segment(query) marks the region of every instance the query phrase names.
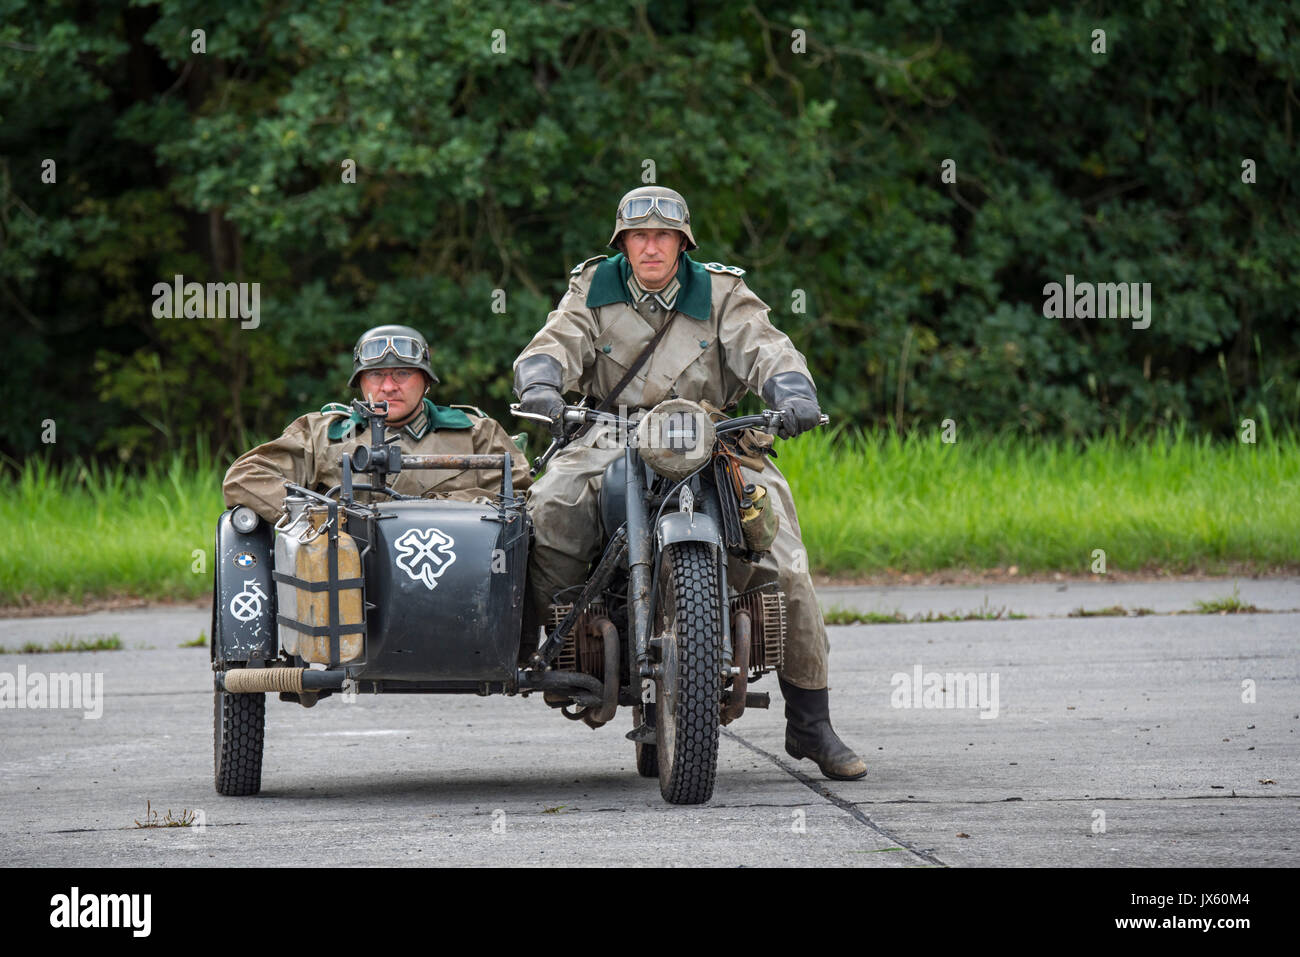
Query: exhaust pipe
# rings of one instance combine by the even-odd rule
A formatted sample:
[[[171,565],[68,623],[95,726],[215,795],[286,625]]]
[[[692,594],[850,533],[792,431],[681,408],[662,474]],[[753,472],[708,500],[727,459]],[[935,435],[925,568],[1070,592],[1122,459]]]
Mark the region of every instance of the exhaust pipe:
[[[608,618],[602,617],[593,622],[593,627],[601,633],[604,653],[604,678],[602,690],[603,699],[600,707],[584,716],[584,721],[590,726],[594,728],[609,722],[615,715],[618,706],[619,652],[619,636],[616,628]]]
[[[739,672],[733,679],[733,685],[727,701],[721,712],[721,722],[725,725],[742,716],[746,708],[750,703],[750,695],[747,690],[749,662],[751,642],[751,621],[748,611],[741,610],[736,613],[732,619],[734,635],[734,663]]]

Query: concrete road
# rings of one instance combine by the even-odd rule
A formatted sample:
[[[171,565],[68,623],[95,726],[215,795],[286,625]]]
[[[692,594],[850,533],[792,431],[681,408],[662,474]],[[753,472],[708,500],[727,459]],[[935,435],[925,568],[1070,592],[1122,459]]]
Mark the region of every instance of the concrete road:
[[[1198,611],[1197,602],[1236,598],[1243,603],[1267,611],[1300,611],[1300,577],[1281,578],[1160,582],[1064,581],[1057,583],[1012,583],[927,586],[905,585],[877,586],[828,586],[817,589],[823,608],[911,616],[985,614],[1005,609],[1009,613],[1031,617],[1067,617],[1081,609],[1090,613],[1118,606],[1133,614],[1143,609],[1160,614]]]
[[[269,698],[263,793],[253,798],[220,798],[212,788],[211,685],[207,650],[176,647],[206,626],[206,612],[122,613],[1,623],[0,644],[14,645],[34,635],[121,633],[127,651],[0,656],[0,697],[8,674],[102,674],[102,717],[86,718],[83,710],[3,707],[0,719],[0,865],[35,865],[446,864],[554,863],[894,867],[991,865],[1152,866],[1300,865],[1300,614],[1059,619],[832,627],[832,707],[836,728],[865,755],[872,771],[863,782],[832,783],[784,755],[781,710],[751,712],[724,731],[715,799],[700,807],[672,807],[634,770],[628,711],[599,731],[570,722],[535,699],[366,695],[349,704],[333,697],[310,710]],[[146,828],[146,801],[160,819],[198,810],[203,827]],[[779,691],[770,677],[754,689]]]

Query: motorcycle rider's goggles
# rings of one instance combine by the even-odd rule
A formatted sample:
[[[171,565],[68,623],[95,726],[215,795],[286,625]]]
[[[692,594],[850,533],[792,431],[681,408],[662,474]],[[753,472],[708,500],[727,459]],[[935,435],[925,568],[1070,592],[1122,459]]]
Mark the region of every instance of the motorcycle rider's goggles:
[[[625,222],[634,222],[646,219],[653,213],[657,211],[661,220],[671,223],[684,223],[690,221],[684,204],[676,200],[665,197],[636,197],[626,201],[620,209],[620,217]]]
[[[367,363],[380,360],[390,352],[400,359],[417,362],[428,358],[428,348],[413,337],[399,335],[374,337],[361,342],[356,351],[356,359]]]

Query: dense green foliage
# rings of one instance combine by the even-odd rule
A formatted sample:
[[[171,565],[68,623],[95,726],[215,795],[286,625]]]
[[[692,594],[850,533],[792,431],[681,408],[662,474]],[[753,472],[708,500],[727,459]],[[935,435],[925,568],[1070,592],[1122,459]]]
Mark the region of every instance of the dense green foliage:
[[[221,458],[343,392],[349,347],[359,331],[376,322],[412,322],[436,344],[442,401],[476,401],[506,420],[510,363],[562,292],[571,265],[603,250],[618,195],[641,182],[645,163],[689,198],[702,259],[738,264],[813,365],[826,407],[840,420],[926,430],[950,416],[963,428],[1034,434],[1146,433],[1175,420],[1197,433],[1229,435],[1244,415],[1293,427],[1300,421],[1296,111],[1300,106],[1300,2],[1173,2],[988,5],[941,0],[863,4],[548,2],[489,0],[442,2],[107,0],[97,4],[0,1],[0,308],[6,352],[0,451],[19,457],[41,448],[42,421],[57,421],[56,456],[113,452],[150,459],[206,435]],[[236,320],[154,318],[152,286],[173,277],[261,282],[261,325],[243,330]],[[1044,286],[1069,275],[1081,281],[1151,283],[1152,323],[1043,317]],[[57,181],[41,182],[44,159],[57,161]],[[356,161],[356,183],[341,181],[346,159]],[[205,53],[193,53],[193,30],[205,30]],[[946,159],[955,161],[956,184],[941,181]],[[492,311],[494,289],[505,291],[506,312]],[[1242,182],[1245,159],[1255,162],[1255,183]]]
[[[1295,541],[1300,540],[1300,440],[1292,434],[1254,446],[1216,442],[1178,432],[1124,442],[1111,437],[1082,444],[1054,436],[1031,443],[1008,437],[965,436],[952,445],[915,431],[904,438],[895,433],[811,433],[781,445],[779,463],[790,479],[814,572],[846,575],[1017,567],[1021,573],[1060,571],[1076,576],[1094,575],[1095,549],[1105,550],[1105,573],[1222,572],[1296,567]],[[125,467],[70,466],[53,469],[35,456],[0,479],[0,607],[91,597],[199,598],[211,592],[214,519],[221,509],[220,478],[224,465],[202,451],[156,464],[138,473]]]

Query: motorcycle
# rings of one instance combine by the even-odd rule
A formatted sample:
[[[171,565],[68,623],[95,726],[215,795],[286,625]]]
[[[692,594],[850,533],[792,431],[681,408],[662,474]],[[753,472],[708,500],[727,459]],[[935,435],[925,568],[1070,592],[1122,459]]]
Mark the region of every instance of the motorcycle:
[[[526,614],[526,574],[532,529],[524,498],[512,488],[510,455],[411,455],[383,442],[386,404],[354,400],[352,408],[368,420],[371,442],[342,455],[342,483],[324,492],[286,482],[285,515],[274,528],[245,506],[228,510],[217,520],[211,658],[214,675],[214,783],[221,795],[248,796],[261,791],[267,693],[309,709],[328,697],[400,693],[540,696],[567,717],[597,727],[612,721],[620,706],[632,706],[638,772],[659,779],[661,795],[672,804],[702,803],[712,797],[720,724],[739,718],[747,707],[768,707],[768,696],[748,690],[749,683],[781,665],[785,642],[784,598],[772,585],[737,595],[727,585],[727,554],[757,558],[763,537],[760,490],[739,480],[728,437],[749,428],[774,433],[780,414],[771,411],[714,424],[701,408],[657,407],[641,419],[620,457],[606,471],[601,500],[606,546],[577,599],[552,607],[543,624]],[[493,500],[468,502],[403,496],[388,484],[389,476],[411,469],[501,469],[501,487]],[[567,424],[628,421],[580,405],[564,411]]]
[[[545,640],[531,661],[540,668],[571,647],[579,660],[595,661],[613,643],[598,638],[614,633],[623,664],[619,701],[632,703],[638,773],[658,778],[663,799],[676,804],[700,804],[711,798],[716,774],[720,725],[738,719],[748,707],[768,708],[770,696],[748,690],[750,684],[783,664],[786,633],[785,597],[773,583],[740,594],[728,584],[728,556],[754,563],[769,549],[776,530],[773,514],[765,510],[765,490],[744,480],[739,469],[743,451],[763,453],[770,445],[752,441],[743,450],[739,439],[775,434],[782,415],[775,410],[724,420],[695,403],[674,397],[634,419],[581,406],[566,406],[562,414],[564,434],[534,465],[534,474],[567,443],[573,426],[612,428],[624,452],[608,464],[601,481],[602,552],[576,600],[552,607]],[[608,718],[580,713],[568,715],[595,723]],[[515,404],[514,414],[549,422],[545,416],[522,412]]]

